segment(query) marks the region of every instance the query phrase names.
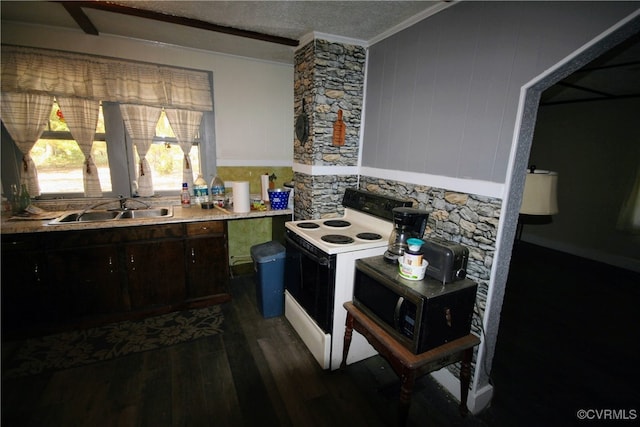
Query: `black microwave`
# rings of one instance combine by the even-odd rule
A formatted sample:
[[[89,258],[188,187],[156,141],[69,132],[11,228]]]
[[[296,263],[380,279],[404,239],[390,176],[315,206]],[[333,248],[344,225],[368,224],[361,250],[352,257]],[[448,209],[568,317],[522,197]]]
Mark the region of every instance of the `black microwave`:
[[[397,265],[385,261],[383,256],[356,259],[356,265],[353,300],[354,305],[370,317],[405,347],[415,354],[419,354],[466,335],[470,333],[477,288],[477,284],[468,278],[444,285],[440,282],[430,277],[416,281],[408,280],[399,275]]]

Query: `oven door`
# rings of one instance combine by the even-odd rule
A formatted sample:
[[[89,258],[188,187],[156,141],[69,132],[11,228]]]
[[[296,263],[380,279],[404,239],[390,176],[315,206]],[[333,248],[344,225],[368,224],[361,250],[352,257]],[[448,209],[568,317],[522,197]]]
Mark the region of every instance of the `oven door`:
[[[285,269],[285,287],[290,294],[325,333],[331,334],[333,321],[333,307],[335,284],[335,278],[336,256],[327,254],[305,241],[299,243],[295,241],[302,238],[290,235],[294,232],[288,232],[285,241],[286,252]]]

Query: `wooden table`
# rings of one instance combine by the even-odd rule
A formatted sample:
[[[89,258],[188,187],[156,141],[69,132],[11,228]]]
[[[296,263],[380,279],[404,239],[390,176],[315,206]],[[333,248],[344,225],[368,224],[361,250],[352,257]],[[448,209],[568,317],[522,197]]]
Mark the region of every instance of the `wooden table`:
[[[370,318],[361,311],[350,302],[342,304],[347,311],[346,326],[344,340],[343,356],[341,368],[345,367],[351,341],[353,328],[362,334],[368,341],[390,364],[401,380],[400,401],[398,412],[398,426],[404,426],[408,415],[412,391],[416,378],[461,360],[460,385],[461,389],[460,412],[464,417],[468,411],[466,404],[470,379],[470,370],[473,351],[473,347],[481,342],[473,333],[420,354],[413,354]]]

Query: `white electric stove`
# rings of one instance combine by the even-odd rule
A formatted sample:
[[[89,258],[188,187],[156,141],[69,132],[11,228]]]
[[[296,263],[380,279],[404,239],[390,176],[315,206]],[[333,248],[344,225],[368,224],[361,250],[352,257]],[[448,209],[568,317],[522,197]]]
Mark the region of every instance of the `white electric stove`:
[[[285,271],[285,315],[323,369],[338,369],[341,362],[346,313],[343,303],[352,300],[356,259],[381,255],[386,251],[393,226],[393,207],[412,206],[410,202],[360,190],[347,189],[343,199],[344,215],[326,219],[292,221],[285,223],[287,255]],[[352,363],[377,354],[362,335],[354,331],[347,363]]]

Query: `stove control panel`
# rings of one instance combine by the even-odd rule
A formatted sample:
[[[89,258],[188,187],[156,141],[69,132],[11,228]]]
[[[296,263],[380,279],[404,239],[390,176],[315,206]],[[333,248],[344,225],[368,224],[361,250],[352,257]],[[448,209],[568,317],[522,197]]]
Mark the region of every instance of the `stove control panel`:
[[[351,188],[347,188],[344,195],[342,205],[349,208],[391,221],[393,220],[393,208],[398,207],[412,207],[412,202],[399,199],[370,192]]]

